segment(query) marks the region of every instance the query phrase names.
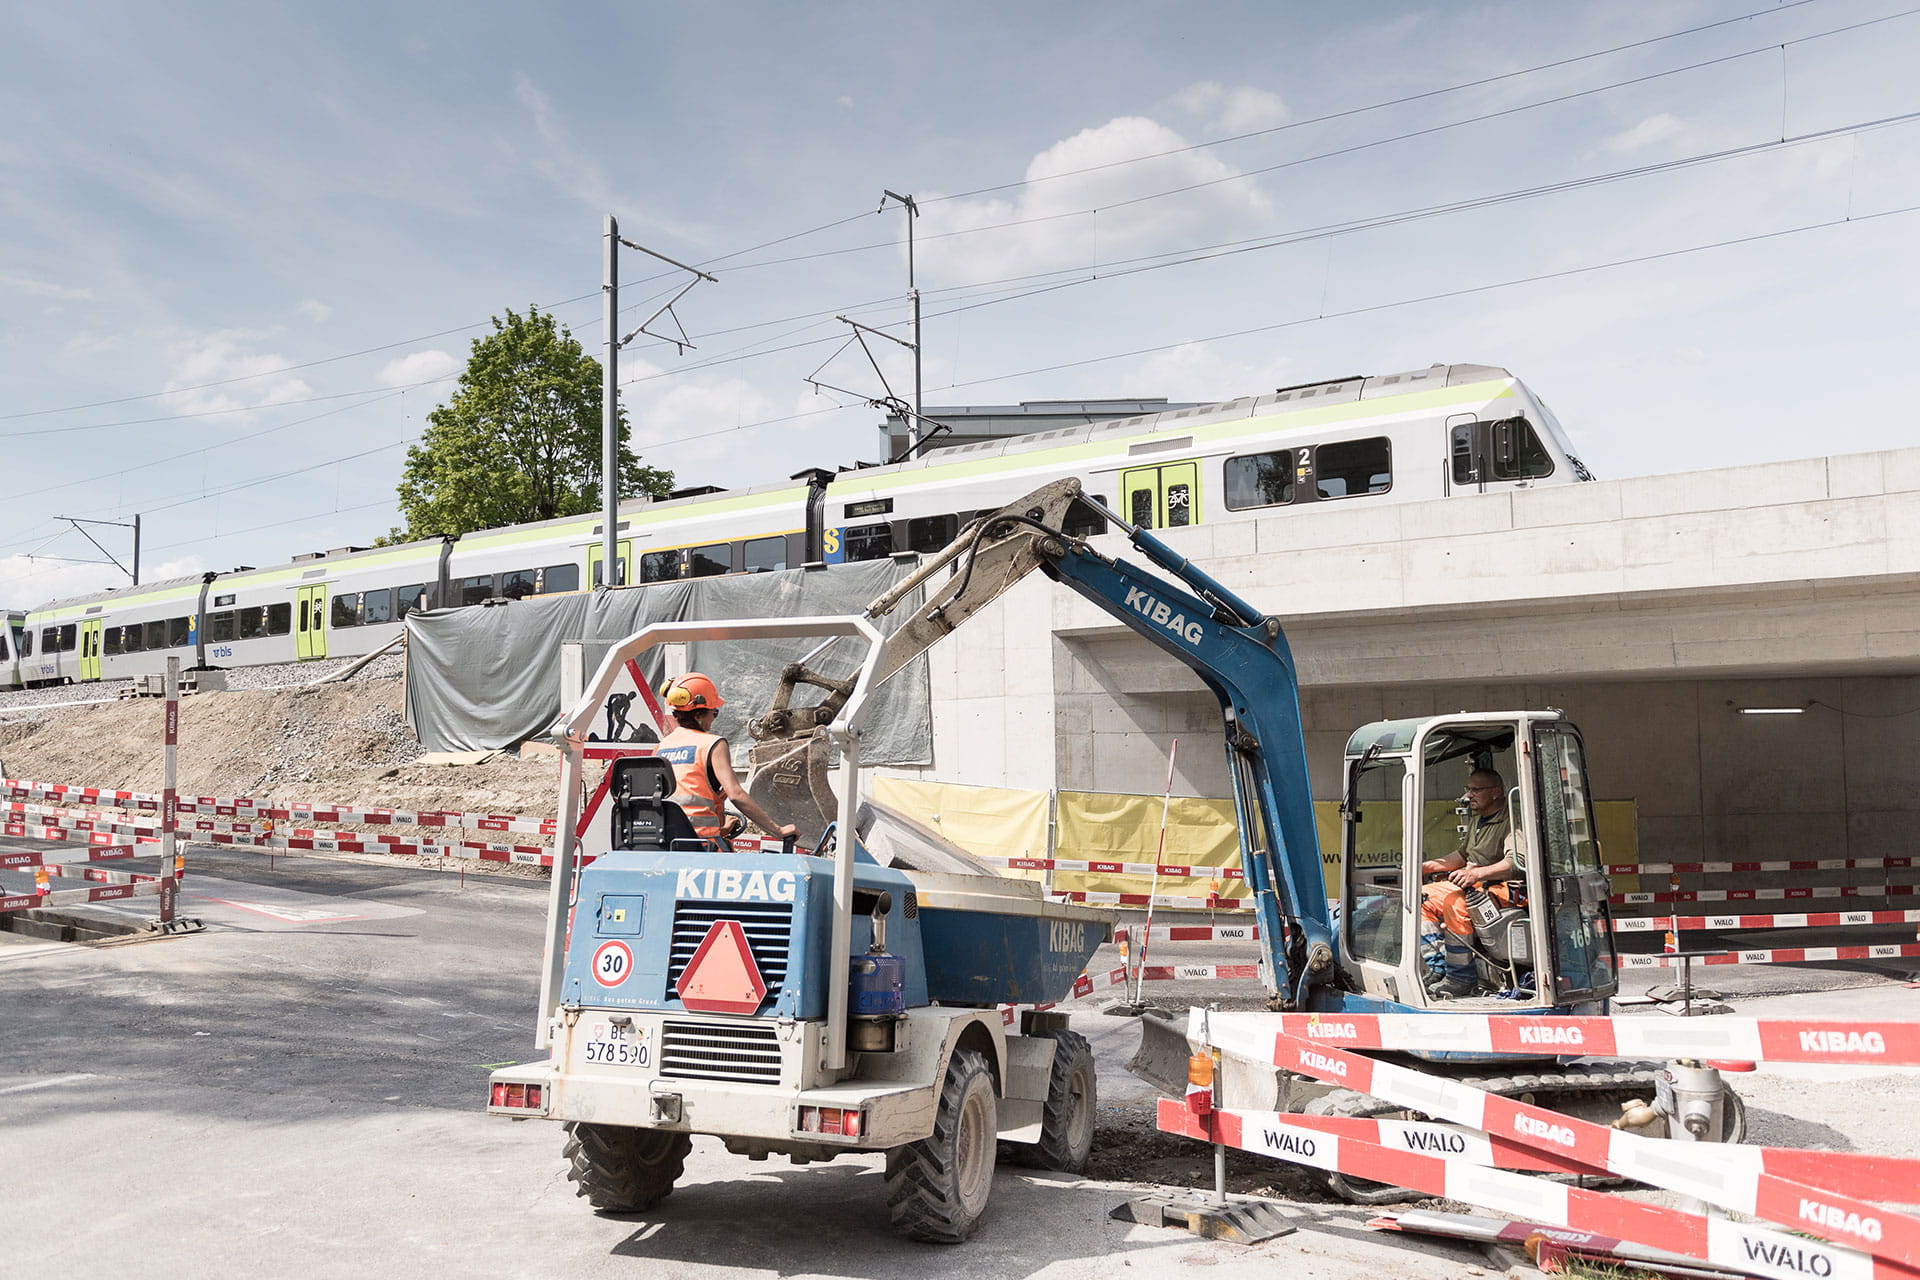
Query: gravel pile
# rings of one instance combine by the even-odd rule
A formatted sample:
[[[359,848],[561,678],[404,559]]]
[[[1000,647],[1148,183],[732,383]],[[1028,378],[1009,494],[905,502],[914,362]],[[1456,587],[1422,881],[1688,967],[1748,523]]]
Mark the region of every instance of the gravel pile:
[[[227,686],[230,691],[281,689],[309,684],[343,671],[360,659],[343,658],[226,669]],[[0,710],[112,700],[133,682],[124,678],[90,683],[0,692]],[[404,672],[404,655],[399,650],[381,656],[350,678],[355,681],[400,678]]]
[[[111,680],[85,685],[54,686],[43,688],[0,692],[0,710],[116,698],[120,690],[132,683],[126,680]]]

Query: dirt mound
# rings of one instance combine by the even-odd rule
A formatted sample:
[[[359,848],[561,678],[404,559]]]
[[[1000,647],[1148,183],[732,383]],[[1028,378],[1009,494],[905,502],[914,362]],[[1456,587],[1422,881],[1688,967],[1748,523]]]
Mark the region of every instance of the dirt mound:
[[[181,794],[520,814],[544,817],[553,813],[558,764],[551,754],[523,760],[504,756],[479,764],[452,767],[417,763],[423,751],[404,721],[402,680],[374,678],[316,687],[196,694],[181,699],[177,786]],[[7,777],[158,793],[163,781],[163,702],[140,699],[0,719],[0,759]]]

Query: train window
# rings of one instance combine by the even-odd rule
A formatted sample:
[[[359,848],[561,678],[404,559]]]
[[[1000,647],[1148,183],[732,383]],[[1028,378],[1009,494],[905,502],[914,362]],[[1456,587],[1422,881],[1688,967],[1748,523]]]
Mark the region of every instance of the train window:
[[[359,625],[359,594],[350,592],[332,595],[329,610],[329,625],[336,629],[353,627]]]
[[[667,551],[655,551],[643,553],[641,557],[641,583],[649,583],[676,580],[681,576],[681,552],[676,549]]]
[[[70,652],[74,650],[76,644],[77,630],[77,624],[68,624],[59,628],[59,647],[62,652]]]
[[[551,594],[578,591],[580,582],[580,567],[576,564],[551,565],[542,570],[539,590],[539,594]]]
[[[755,573],[787,569],[787,538],[778,536],[746,540],[743,545],[743,568],[746,573]]]
[[[31,657],[33,652],[34,633],[30,630],[15,631],[15,646],[19,657]]]
[[[1130,522],[1139,528],[1150,529],[1154,527],[1154,492],[1151,488],[1135,489],[1131,495],[1131,509],[1129,515]]]
[[[118,655],[124,652],[122,627],[108,627],[102,631],[103,653],[108,656]]]
[[[267,606],[266,613],[267,634],[276,636],[289,634],[291,628],[291,605],[286,601]]]
[[[1107,532],[1107,522],[1097,509],[1077,497],[1069,508],[1062,522],[1062,531],[1071,537],[1084,538],[1102,535]],[[1106,499],[1100,495],[1093,495],[1093,501],[1105,505]]]
[[[141,652],[145,649],[143,627],[139,624],[132,624],[124,627],[122,631],[122,645],[125,653],[131,654]]]
[[[1516,417],[1493,423],[1490,434],[1491,473],[1494,479],[1503,480],[1531,479],[1550,475],[1553,470],[1553,461],[1534,429],[1525,419]]]
[[[955,539],[958,527],[957,515],[948,514],[913,518],[907,521],[907,550],[917,552],[931,552],[941,550]]]
[[[364,625],[374,625],[392,622],[392,600],[393,592],[390,588],[364,592],[362,596],[361,620]]]
[[[1181,482],[1166,485],[1165,498],[1167,512],[1168,527],[1181,527],[1193,524],[1193,506],[1191,485]]]
[[[721,575],[732,572],[732,543],[718,543],[689,548],[687,553],[688,559],[688,576],[692,578]]]
[[[167,620],[168,647],[178,647],[189,644],[192,632],[191,619],[186,617],[180,617]]]
[[[499,594],[509,599],[518,600],[536,594],[538,571],[532,569],[507,572],[501,575],[501,585]]]
[[[1315,450],[1314,467],[1318,498],[1331,499],[1385,492],[1391,486],[1390,443],[1384,436],[1321,445]]]
[[[463,606],[467,606],[479,604],[495,595],[493,575],[481,575],[459,579],[459,603]]]
[[[1226,506],[1233,511],[1293,502],[1295,470],[1293,449],[1228,458],[1224,467]]]
[[[212,614],[207,617],[207,642],[212,643],[227,643],[235,640],[235,614],[229,611]]]
[[[57,628],[47,628],[42,630],[40,638],[41,654],[58,653],[57,642]]]
[[[148,651],[158,650],[167,647],[166,638],[166,622],[162,618],[144,623],[144,648]]]
[[[409,613],[422,610],[428,607],[426,600],[427,588],[425,584],[415,584],[397,588],[395,620],[403,620]]]
[[[892,525],[886,523],[847,527],[843,533],[844,559],[848,563],[887,558],[893,553]]]
[[[250,607],[241,610],[236,614],[237,626],[237,638],[242,641],[265,635],[265,607]]]

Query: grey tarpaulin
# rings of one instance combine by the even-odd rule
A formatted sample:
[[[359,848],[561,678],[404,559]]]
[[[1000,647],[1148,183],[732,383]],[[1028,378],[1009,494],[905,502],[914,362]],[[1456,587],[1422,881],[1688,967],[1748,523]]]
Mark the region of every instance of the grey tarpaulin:
[[[882,561],[697,580],[630,589],[525,599],[494,606],[423,611],[408,615],[407,719],[428,751],[467,751],[500,747],[545,735],[559,713],[560,644],[583,641],[589,675],[610,645],[656,622],[854,614],[915,568],[910,562]],[[714,730],[727,737],[741,760],[750,742],[745,722],[769,705],[782,667],[819,642],[708,642],[688,646],[688,668],[713,676],[727,701]],[[931,762],[930,708],[925,659],[920,659],[885,684],[866,720],[862,757],[867,764],[907,765]],[[851,673],[859,656],[857,643],[847,639],[813,664],[833,678]],[[661,650],[642,658],[643,672],[656,690],[662,682]],[[919,604],[917,591],[879,624],[884,633]],[[819,700],[821,691],[801,689],[795,700],[803,705]]]

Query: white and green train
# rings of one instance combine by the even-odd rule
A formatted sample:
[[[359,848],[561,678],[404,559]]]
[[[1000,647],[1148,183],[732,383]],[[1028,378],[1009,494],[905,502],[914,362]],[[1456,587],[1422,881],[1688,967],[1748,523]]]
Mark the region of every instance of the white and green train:
[[[1046,481],[1071,477],[1134,524],[1155,529],[1244,520],[1327,503],[1395,503],[1591,479],[1545,404],[1505,369],[1480,365],[1437,365],[1417,371],[1296,386],[1261,396],[1068,427],[952,448],[896,465],[802,472],[787,483],[622,504],[618,541],[621,582],[642,584],[880,558],[942,548],[975,512],[995,509]],[[602,522],[587,515],[374,549],[344,548],[269,568],[244,568],[60,600],[9,617],[0,642],[0,687],[90,681],[157,673],[171,654],[193,667],[230,667],[366,654],[393,639],[408,612],[591,589],[602,580]],[[1100,533],[1105,524],[1088,509],[1074,531]]]

